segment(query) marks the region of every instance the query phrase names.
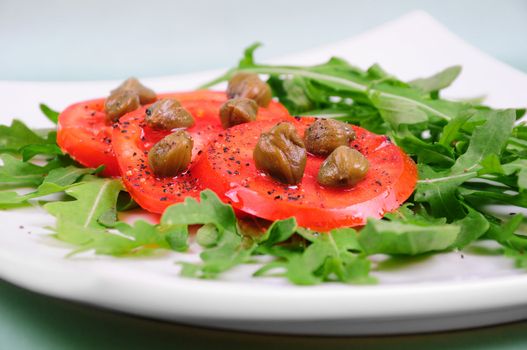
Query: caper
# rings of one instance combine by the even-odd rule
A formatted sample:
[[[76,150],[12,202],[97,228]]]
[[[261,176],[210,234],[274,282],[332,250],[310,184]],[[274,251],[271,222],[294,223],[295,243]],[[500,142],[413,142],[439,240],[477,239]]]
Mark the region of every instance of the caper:
[[[259,106],[266,107],[268,106],[272,98],[270,86],[259,78],[257,74],[245,73],[236,73],[230,80],[227,89],[227,94],[230,99],[243,97],[244,98],[248,98],[254,100]]]
[[[276,125],[269,131],[261,134],[253,154],[256,168],[266,173],[280,182],[293,185],[299,183],[302,179],[306,164],[306,150],[303,142],[293,125],[288,122],[281,122]]]
[[[139,97],[141,104],[147,104],[156,101],[157,97],[156,93],[152,90],[148,88],[141,84],[137,78],[131,77],[126,80],[120,85],[115,89],[111,91],[112,94],[118,91],[131,91],[137,93]]]
[[[166,98],[168,99],[163,99],[156,102],[146,110],[145,122],[152,128],[164,130],[171,130],[176,128],[189,127],[194,125],[194,117],[184,108],[181,105],[177,100]]]
[[[348,146],[350,142],[355,138],[355,134],[352,128],[346,123],[331,119],[319,119],[312,123],[306,131],[304,137],[306,148],[310,153],[317,155],[326,156],[328,155],[339,146]]]
[[[153,146],[148,153],[149,164],[156,176],[161,177],[172,177],[184,172],[190,163],[192,155],[193,141],[189,134],[183,130],[178,130],[173,133],[165,137]]]
[[[110,122],[114,122],[118,120],[123,115],[136,109],[140,107],[140,100],[138,95],[135,92],[123,90],[121,91],[117,91],[111,94],[105,101],[105,106],[104,106],[107,118]]]
[[[237,98],[226,101],[221,107],[220,110],[220,119],[223,127],[226,128],[236,125],[249,122],[256,120],[257,110],[258,112],[258,106],[255,101],[247,98]]]
[[[348,146],[339,146],[326,158],[320,167],[317,179],[321,185],[329,187],[350,187],[354,185],[364,178],[369,168],[369,161],[360,152]]]

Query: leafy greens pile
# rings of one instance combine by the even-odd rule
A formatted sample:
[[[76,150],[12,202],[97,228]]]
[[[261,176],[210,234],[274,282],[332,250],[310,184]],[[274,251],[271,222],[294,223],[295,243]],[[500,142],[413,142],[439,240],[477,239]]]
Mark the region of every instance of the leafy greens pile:
[[[321,233],[298,227],[294,218],[274,222],[259,228],[237,220],[232,208],[208,190],[202,192],[200,202],[188,197],[185,202],[170,206],[162,216],[159,225],[140,220],[130,224],[119,220],[119,212],[133,208],[133,201],[128,197],[119,180],[94,177],[99,170],[79,167],[56,146],[54,130],[31,130],[17,119],[9,126],[0,126],[0,151],[3,164],[0,168],[0,183],[9,190],[0,191],[0,207],[5,209],[25,205],[32,199],[62,192],[66,198],[47,200],[42,206],[57,219],[52,233],[59,239],[78,246],[72,253],[90,250],[98,254],[121,256],[145,255],[161,249],[185,252],[195,243],[202,247],[200,263],[181,263],[181,274],[189,277],[212,278],[238,265],[258,261],[259,256],[272,256],[253,275],[258,276],[283,276],[295,284],[315,284],[328,281],[351,283],[371,283],[376,280],[369,273],[373,268],[369,256],[376,254],[407,256],[464,248],[476,240],[485,239],[497,242],[505,254],[514,258],[519,266],[526,267],[527,238],[517,231],[524,218],[520,213],[504,218],[492,211],[492,205],[511,205],[527,208],[527,126],[517,121],[526,111],[517,109],[495,110],[477,103],[444,100],[439,92],[450,85],[460,73],[460,66],[448,68],[429,78],[403,82],[375,65],[364,71],[338,58],[332,58],[326,63],[311,67],[259,65],[254,61],[253,52],[260,45],[256,44],[247,49],[239,65],[205,86],[209,87],[227,80],[237,72],[249,72],[267,75],[275,97],[293,114],[333,118],[359,125],[373,132],[386,134],[416,161],[419,171],[419,180],[414,194],[401,208],[379,220],[370,219],[360,233],[348,227]],[[58,113],[41,104],[41,110],[52,121],[56,122]],[[22,194],[11,188],[35,188]],[[189,230],[197,232],[189,236]]]

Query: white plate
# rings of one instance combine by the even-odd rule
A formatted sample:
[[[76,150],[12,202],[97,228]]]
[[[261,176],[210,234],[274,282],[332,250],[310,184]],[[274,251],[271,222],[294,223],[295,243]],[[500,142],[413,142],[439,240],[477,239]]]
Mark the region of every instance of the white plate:
[[[527,277],[522,270],[515,269],[511,261],[500,256],[485,256],[456,252],[434,256],[400,266],[393,264],[375,272],[381,284],[373,286],[354,286],[331,284],[313,287],[292,286],[282,279],[249,277],[256,266],[243,266],[224,275],[221,280],[211,281],[185,279],[178,276],[177,260],[196,260],[196,252],[187,254],[169,253],[155,258],[135,259],[120,259],[96,256],[90,254],[68,259],[63,258],[71,248],[49,237],[43,228],[53,221],[39,207],[0,212],[2,231],[0,235],[0,277],[32,290],[50,295],[144,316],[206,326],[263,332],[336,335],[383,334],[445,330],[487,325],[527,318]],[[376,61],[405,80],[431,74],[449,65],[462,64],[465,70],[458,82],[447,92],[450,97],[471,97],[488,95],[487,102],[496,107],[515,107],[527,104],[527,76],[468,45],[448,31],[425,13],[415,12],[355,38],[275,61],[300,64],[317,63],[335,54],[363,67]],[[2,124],[14,117],[20,117],[35,126],[45,126],[45,120],[38,115],[37,103],[43,101],[59,109],[74,101],[103,95],[117,84],[112,82],[66,83],[0,82],[0,115]],[[144,80],[159,91],[193,88],[218,72]]]

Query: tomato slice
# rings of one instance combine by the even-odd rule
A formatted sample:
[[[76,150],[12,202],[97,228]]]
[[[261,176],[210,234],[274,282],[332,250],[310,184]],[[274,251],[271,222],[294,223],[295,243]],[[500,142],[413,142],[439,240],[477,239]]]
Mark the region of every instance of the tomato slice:
[[[119,171],[117,163],[112,147],[112,126],[106,122],[106,114],[104,111],[104,98],[91,100],[77,103],[66,108],[59,116],[58,120],[57,139],[57,143],[64,153],[68,153],[71,157],[84,166],[96,168],[101,165],[106,165],[102,175],[109,176],[119,176]]]
[[[199,177],[194,176],[194,165],[210,141],[226,131],[222,128],[219,116],[219,110],[221,106],[227,99],[225,92],[202,91],[168,94],[160,96],[177,98],[181,103],[193,116],[195,120],[195,124],[187,130],[194,142],[192,161],[187,171],[181,175],[171,178],[156,178],[148,165],[148,152],[151,147],[171,132],[155,130],[147,126],[144,121],[146,106],[129,113],[121,118],[119,127],[113,130],[113,144],[124,183],[132,197],[142,208],[155,213],[162,213],[167,206],[174,203],[183,201],[185,197],[199,198],[199,192],[203,189]],[[285,108],[277,102],[273,102],[266,108],[260,108],[256,120],[281,120],[285,118],[293,119]]]
[[[350,189],[334,189],[321,186],[316,181],[319,168],[324,158],[308,155],[307,164],[302,182],[296,186],[284,185],[257,170],[253,160],[253,151],[261,132],[269,130],[276,122],[263,121],[235,126],[209,144],[205,153],[193,170],[194,175],[200,178],[201,186],[212,189],[225,201],[231,203],[234,208],[264,219],[275,220],[296,217],[298,225],[316,230],[325,231],[339,227],[364,225],[368,217],[380,218],[387,212],[395,210],[412,194],[417,180],[417,170],[414,162],[385,136],[376,135],[362,128],[353,126],[357,137],[350,145],[360,151],[369,161],[370,167],[365,178]],[[305,116],[294,123],[301,136],[314,119]]]

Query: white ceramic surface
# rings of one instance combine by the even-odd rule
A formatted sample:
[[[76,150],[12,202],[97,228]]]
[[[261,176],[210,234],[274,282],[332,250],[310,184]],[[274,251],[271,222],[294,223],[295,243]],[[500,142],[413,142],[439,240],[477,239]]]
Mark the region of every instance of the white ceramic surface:
[[[500,256],[480,256],[466,252],[455,252],[419,259],[411,263],[386,265],[374,273],[381,282],[374,286],[354,286],[331,284],[312,287],[293,286],[278,278],[250,278],[257,266],[243,266],[225,274],[220,280],[210,281],[179,278],[176,261],[197,259],[196,251],[187,254],[169,253],[154,258],[124,259],[96,256],[89,253],[66,259],[70,247],[52,239],[43,227],[52,224],[52,218],[36,207],[0,212],[0,277],[26,288],[57,297],[78,301],[138,315],[205,326],[262,332],[338,335],[404,333],[455,329],[487,325],[527,318],[527,277],[522,270],[515,269],[511,261]],[[447,90],[447,95],[456,98],[486,95],[488,103],[496,107],[516,107],[527,105],[527,75],[501,63],[465,43],[423,12],[414,12],[355,38],[274,61],[301,64],[317,63],[336,54],[362,67],[376,62],[405,80],[431,74],[452,64],[463,64],[464,70],[457,84]],[[50,83],[14,82],[0,81],[0,122],[6,123],[15,116],[35,126],[48,126],[37,110],[37,102],[45,102],[59,110],[71,102],[103,95],[117,84],[113,81],[98,82]],[[158,91],[194,88],[219,72],[207,73],[144,80]]]

